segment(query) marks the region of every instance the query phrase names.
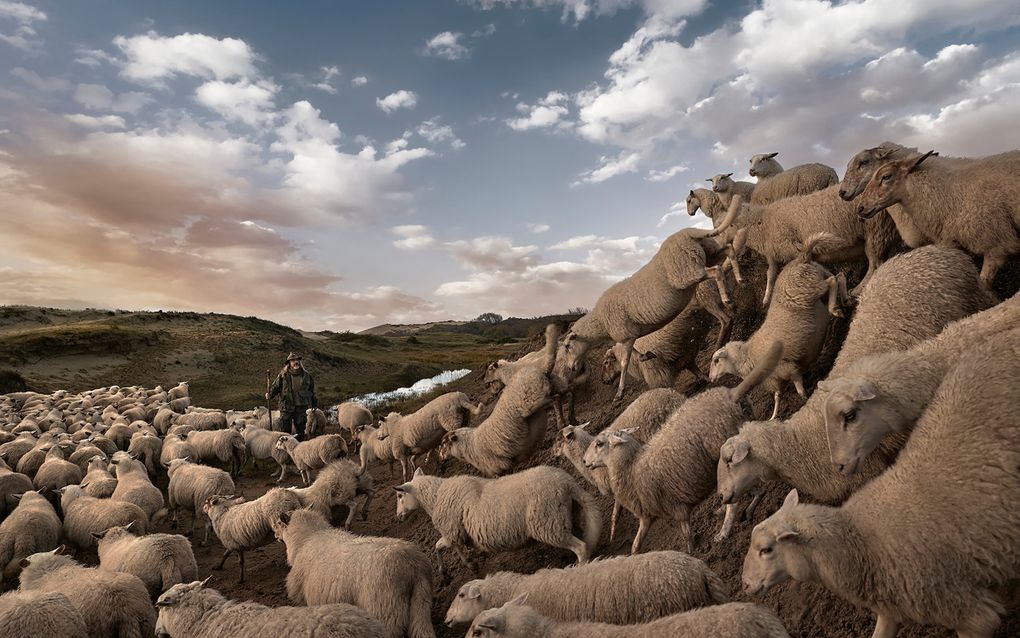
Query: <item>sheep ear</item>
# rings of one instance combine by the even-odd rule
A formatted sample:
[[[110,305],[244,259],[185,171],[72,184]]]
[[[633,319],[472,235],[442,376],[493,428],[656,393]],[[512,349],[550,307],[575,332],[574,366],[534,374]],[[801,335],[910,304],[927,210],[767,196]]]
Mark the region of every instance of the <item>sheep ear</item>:
[[[690,197],[694,197],[695,195],[693,189],[691,189],[688,196]]]
[[[278,522],[285,526],[290,524],[291,519],[291,512],[281,512],[278,517]]]
[[[927,152],[914,161],[909,168],[907,172],[911,173],[918,169],[921,164],[928,158],[932,156],[937,156],[939,152],[932,150]]]
[[[69,553],[67,549],[66,545],[62,544],[55,548],[52,552],[53,554],[58,555],[66,555]]]
[[[528,597],[528,592],[526,591],[516,597],[507,604],[512,605],[525,605],[527,601]]]
[[[477,583],[468,583],[465,587],[465,598],[470,599],[477,599],[481,597],[481,593],[480,588]]]
[[[766,155],[766,158],[770,159],[775,157],[780,153],[778,152],[773,152]]]
[[[820,391],[828,393],[832,391],[832,385],[828,381],[824,380],[820,381],[816,384],[816,391]]]
[[[22,499],[23,495],[24,494],[12,494],[10,495],[14,500],[19,501]]]
[[[421,476],[425,476],[425,474],[422,468],[418,467],[415,471],[412,478],[416,478]]]
[[[398,486],[393,486],[393,489],[398,493],[406,493],[407,489],[406,485],[396,485]]]
[[[800,538],[800,533],[793,530],[784,531],[777,535],[776,540],[779,542],[785,542],[796,541]]]
[[[100,540],[104,537],[106,532],[102,532],[90,532],[90,535],[94,538],[98,540]]]
[[[713,182],[713,178],[708,178],[704,181],[710,182]]]
[[[727,178],[731,177],[734,173],[730,172],[732,173],[725,174],[724,177],[728,177]]]
[[[29,559],[28,558],[24,558],[19,562],[19,566],[23,569],[27,568],[31,564]]]
[[[856,389],[853,398],[854,402],[861,402],[874,399],[877,395],[874,387],[871,383],[864,381]]]
[[[640,429],[639,425],[634,427],[619,430],[620,433],[624,433],[630,435],[632,435]]]
[[[873,153],[878,160],[882,160],[886,158],[891,155],[894,149],[891,147],[886,147],[880,146],[868,150],[869,153]]]
[[[790,507],[794,507],[799,505],[799,494],[797,489],[792,489],[788,494],[785,499],[781,509]]]
[[[132,528],[135,522],[133,519],[132,521],[128,523],[125,527],[125,531],[126,530],[130,531]]]
[[[738,463],[746,459],[750,451],[750,445],[745,441],[739,441],[734,444],[734,450],[731,459],[731,463]]]

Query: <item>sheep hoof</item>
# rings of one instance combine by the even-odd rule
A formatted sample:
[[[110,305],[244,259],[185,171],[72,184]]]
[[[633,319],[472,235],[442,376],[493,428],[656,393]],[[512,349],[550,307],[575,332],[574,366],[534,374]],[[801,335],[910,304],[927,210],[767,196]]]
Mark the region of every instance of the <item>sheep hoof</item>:
[[[719,543],[727,539],[730,536],[727,534],[722,533],[724,532],[718,532],[713,538],[713,542],[715,543]]]

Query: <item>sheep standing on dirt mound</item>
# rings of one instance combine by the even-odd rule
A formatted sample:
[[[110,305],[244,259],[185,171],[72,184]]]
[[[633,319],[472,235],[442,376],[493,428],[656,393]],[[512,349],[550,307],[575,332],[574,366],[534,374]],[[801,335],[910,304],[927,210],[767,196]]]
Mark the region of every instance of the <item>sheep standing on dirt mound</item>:
[[[17,576],[20,560],[34,553],[48,551],[58,547],[62,533],[62,524],[53,507],[45,497],[34,491],[28,491],[18,496],[18,505],[10,515],[0,523],[0,567],[3,571],[3,579],[12,579]]]
[[[160,454],[160,463],[164,468],[168,468],[172,460],[186,458],[198,458],[193,448],[187,441],[185,436],[168,434],[163,441]]]
[[[302,507],[301,499],[289,489],[273,488],[254,501],[246,502],[244,498],[225,495],[208,496],[203,506],[203,512],[211,520],[214,532],[225,550],[220,562],[214,569],[221,570],[230,554],[237,553],[239,560],[239,582],[244,582],[245,551],[263,546],[273,540],[272,521],[276,520],[281,513],[287,513]]]
[[[725,174],[718,174],[707,180],[712,183],[712,191],[718,195],[723,205],[728,206],[732,197],[737,194],[746,202],[750,202],[754,191],[756,187],[756,183],[732,180],[733,172]]]
[[[150,477],[155,478],[158,464],[161,458],[162,446],[162,441],[159,436],[149,431],[142,431],[132,435],[127,450],[130,455],[143,463],[148,471]]]
[[[144,534],[148,526],[149,517],[136,505],[129,502],[110,499],[102,499],[86,496],[80,486],[68,486],[61,489],[61,509],[64,515],[63,528],[65,538],[77,548],[86,549],[95,546],[95,539],[92,533],[99,533],[114,526],[134,524],[132,528],[140,534]]]
[[[694,541],[690,524],[691,513],[715,488],[715,458],[706,455],[705,450],[716,450],[730,436],[734,435],[744,416],[739,401],[750,390],[770,375],[782,356],[783,345],[777,340],[759,365],[735,388],[713,388],[689,399],[676,409],[646,445],[634,436],[634,429],[606,430],[596,436],[584,456],[585,464],[592,469],[605,468],[613,494],[619,504],[640,520],[630,553],[637,554],[651,526],[660,518],[675,519],[688,552],[693,551]],[[735,519],[735,505],[726,506],[726,517],[715,541],[728,537]]]
[[[1016,409],[1016,379],[1020,377],[1020,328],[991,338],[964,354],[946,376],[895,464],[860,490],[839,508],[800,504],[798,492],[793,489],[778,512],[755,527],[744,565],[743,583],[753,593],[789,579],[817,582],[855,605],[870,609],[877,617],[876,636],[894,636],[903,621],[941,625],[963,636],[992,637],[1005,613],[1005,596],[1020,574],[1020,414]]]
[[[640,442],[647,442],[667,420],[686,400],[686,396],[670,388],[659,388],[645,392],[632,402],[604,431],[616,431],[634,428],[633,434]],[[584,462],[584,456],[594,438],[587,430],[590,422],[579,426],[567,426],[558,432],[553,444],[553,456],[566,458],[575,468],[579,474],[596,486],[601,495],[611,495],[611,485],[605,468],[589,468]],[[610,527],[610,542],[614,539],[620,507],[619,502],[614,499]]]
[[[724,232],[736,217],[740,206],[740,197],[734,197],[725,221],[712,231],[688,228],[675,233],[665,240],[656,254],[648,263],[631,276],[613,285],[603,293],[592,310],[574,323],[563,342],[567,366],[576,371],[581,370],[588,349],[597,342],[608,337],[624,347],[621,369],[628,369],[635,340],[662,328],[687,307],[700,283],[711,276],[720,277],[718,270],[707,268],[706,243],[711,244],[709,252],[717,248],[711,238]],[[628,375],[621,375],[616,400],[622,399]]]
[[[391,413],[379,424],[379,440],[393,439],[391,443],[394,456],[399,460],[405,482],[417,467],[415,461],[416,456],[429,452],[439,445],[446,433],[466,426],[471,414],[478,415],[481,411],[481,405],[472,404],[464,392],[450,392],[437,397],[411,415],[404,416],[398,413]]]
[[[367,520],[369,507],[375,491],[372,479],[370,474],[350,461],[344,460],[331,463],[320,472],[311,486],[304,488],[290,488],[301,500],[304,507],[319,513],[328,520],[332,522],[332,508],[343,505],[349,509],[344,525],[344,529],[349,529],[357,511],[357,496],[365,496],[365,501],[361,509],[362,520]]]
[[[787,383],[792,383],[801,397],[807,398],[802,375],[816,360],[822,349],[830,316],[843,316],[839,306],[839,297],[848,302],[843,275],[835,276],[812,259],[816,243],[825,239],[823,235],[810,237],[801,257],[787,265],[777,277],[775,296],[759,329],[747,341],[733,341],[713,354],[709,380],[716,382],[727,373],[744,378],[754,369],[775,340],[783,343],[783,356],[775,370],[763,383],[773,393],[774,405],[771,419],[776,419],[779,413],[781,392]]]
[[[311,484],[312,472],[321,469],[331,462],[346,457],[348,451],[346,443],[341,436],[337,435],[325,435],[301,442],[291,435],[282,436],[275,444],[274,449],[278,451],[284,451],[288,454],[298,471],[305,485]]]
[[[359,444],[360,469],[365,472],[369,463],[376,460],[387,463],[390,477],[393,475],[393,464],[396,459],[392,449],[393,438],[380,439],[378,429],[370,425],[360,425],[355,428],[355,438]]]
[[[110,472],[106,460],[103,456],[97,455],[90,460],[88,471],[80,483],[86,495],[97,498],[110,498],[116,489],[118,481]]]
[[[557,622],[543,616],[527,605],[528,595],[523,594],[501,607],[484,611],[475,618],[467,635],[476,638],[674,638],[678,636],[697,636],[701,638],[790,638],[780,620],[770,610],[748,603],[730,603],[707,607],[665,617],[648,623],[624,626],[586,622]]]
[[[280,475],[277,480],[278,484],[285,477],[287,466],[291,461],[290,457],[286,450],[278,450],[275,445],[280,439],[289,435],[284,432],[263,429],[246,423],[240,431],[244,440],[248,457],[252,459],[253,465],[257,468],[258,462],[270,459],[276,462],[280,469]]]
[[[205,462],[212,461],[230,465],[231,475],[235,478],[239,477],[245,454],[246,448],[243,436],[237,431],[233,429],[223,429],[225,430],[202,431],[190,431],[187,435],[187,441],[191,446],[195,454],[194,460]]]
[[[835,170],[828,166],[818,163],[804,164],[785,170],[775,158],[780,153],[756,154],[750,158],[749,174],[758,179],[750,200],[750,204],[763,206],[790,197],[809,194],[837,184],[839,180]]]
[[[162,521],[167,515],[164,498],[160,489],[153,485],[149,479],[147,469],[142,463],[131,458],[125,453],[117,453],[110,461],[114,464],[117,485],[111,497],[113,500],[130,502],[136,505],[144,511],[149,518],[150,523],[154,525]]]
[[[531,539],[573,552],[580,564],[588,561],[598,541],[602,523],[594,498],[586,492],[563,470],[547,466],[539,466],[497,479],[462,476],[447,478],[427,476],[419,468],[410,482],[397,486],[397,518],[402,519],[415,510],[423,509],[441,536],[435,545],[440,573],[446,573],[438,551],[450,547],[467,566],[475,567],[464,552],[470,547],[489,553],[517,548]],[[575,522],[581,520],[580,537],[575,535]]]
[[[291,569],[287,577],[288,598],[295,603],[310,606],[340,603],[356,605],[376,618],[384,625],[386,638],[434,638],[435,634],[431,622],[433,590],[431,567],[427,559],[415,545],[405,540],[381,537],[357,536],[333,527],[318,513],[306,510],[299,510],[289,514],[279,514],[273,521],[274,534],[286,544],[287,562]]]
[[[20,591],[63,594],[81,615],[90,638],[107,638],[111,636],[142,638],[153,635],[156,621],[156,614],[144,585],[136,576],[86,567],[77,563],[69,557],[55,552],[36,553],[23,560],[20,578]]]
[[[1020,150],[973,160],[962,165],[930,164],[924,161],[937,153],[930,151],[922,155],[889,162],[877,170],[857,200],[857,213],[865,220],[898,203],[921,232],[937,243],[952,245],[983,257],[981,280],[990,288],[997,273],[1010,256],[1020,254],[1020,185],[1016,177],[1020,172]]]
[[[374,416],[370,409],[361,404],[353,402],[346,402],[337,405],[337,416],[338,426],[341,432],[346,431],[350,434],[352,441],[356,435],[356,427],[363,425],[372,425],[375,421]]]
[[[189,425],[198,431],[221,430],[228,428],[226,416],[222,411],[217,410],[206,412],[191,412],[178,416],[174,421],[174,425]]]
[[[183,507],[193,512],[192,527],[190,534],[194,537],[200,519],[205,519],[205,535],[201,545],[207,546],[211,522],[204,513],[203,505],[210,496],[236,493],[234,483],[229,474],[222,470],[199,464],[191,463],[187,458],[171,460],[168,469],[169,483],[167,491],[167,503],[172,515],[172,524],[175,529],[177,525],[179,508]]]
[[[79,638],[88,635],[88,630],[80,614],[63,594],[55,592],[43,593],[13,591],[0,596],[0,625],[3,629],[3,635],[12,638],[34,636],[44,636],[48,638]]]
[[[895,257],[884,264],[862,296],[848,333],[829,376],[835,378],[864,356],[903,350],[936,335],[949,324],[997,303],[981,284],[971,259],[962,251],[942,246],[928,246]],[[862,463],[858,473],[848,478],[835,472],[830,461],[823,414],[824,394],[815,392],[801,409],[784,422],[750,422],[745,425],[721,447],[718,468],[718,489],[724,503],[730,503],[769,480],[782,480],[818,502],[841,503],[847,496],[887,467],[888,461],[871,456]]]
[[[268,607],[255,602],[228,600],[215,589],[204,587],[208,579],[175,585],[155,601],[159,612],[156,627],[156,635],[183,636],[190,638],[218,638],[229,635],[242,635],[248,638],[385,638],[384,630],[378,621],[356,607],[344,604],[333,604],[308,607]]]
[[[94,535],[97,539],[100,569],[132,574],[138,577],[145,585],[154,601],[160,594],[178,583],[189,582],[197,577],[197,565],[190,542],[184,536],[169,534],[150,534],[139,537],[131,534],[131,524],[127,526],[117,526]]]
[[[589,621],[624,625],[647,622],[658,618],[704,606],[727,602],[729,598],[723,581],[699,559],[675,551],[660,551],[634,556],[621,556],[597,560],[588,564],[560,569],[543,569],[531,575],[508,572],[499,572],[478,580],[472,580],[460,587],[446,614],[446,624],[468,623],[484,610],[500,606],[522,594],[527,593],[529,605],[542,614],[557,621]]]

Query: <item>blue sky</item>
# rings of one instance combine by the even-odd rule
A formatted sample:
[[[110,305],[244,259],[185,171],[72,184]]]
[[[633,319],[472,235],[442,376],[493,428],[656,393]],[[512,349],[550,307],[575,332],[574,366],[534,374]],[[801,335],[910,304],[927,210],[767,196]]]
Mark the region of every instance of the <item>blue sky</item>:
[[[605,287],[641,266],[670,232],[705,219],[684,214],[686,191],[719,171],[744,176],[749,155],[777,150],[785,166],[819,160],[842,172],[850,154],[886,139],[956,155],[983,155],[1020,147],[1020,4],[982,0],[903,0],[716,2],[701,0],[506,0],[327,2],[0,2],[0,249],[0,271],[7,281],[0,303],[214,311],[259,315],[307,329],[361,329],[378,323],[471,317],[487,310],[527,317],[591,304]]]

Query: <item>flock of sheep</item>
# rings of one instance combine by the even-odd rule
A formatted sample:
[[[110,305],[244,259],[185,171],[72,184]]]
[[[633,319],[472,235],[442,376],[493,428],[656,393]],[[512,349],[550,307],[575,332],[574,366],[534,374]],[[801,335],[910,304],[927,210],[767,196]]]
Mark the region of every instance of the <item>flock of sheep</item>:
[[[1020,370],[1020,294],[1000,303],[990,288],[998,269],[1020,250],[1020,151],[978,159],[946,158],[889,143],[855,154],[840,184],[833,169],[816,163],[783,170],[772,153],[751,158],[752,184],[721,175],[688,194],[688,210],[712,217],[714,230],[684,229],[667,238],[648,265],[608,289],[590,312],[566,329],[550,324],[543,348],[514,361],[499,360],[486,368],[485,381],[498,397],[481,423],[469,425],[484,409],[459,391],[442,395],[412,414],[376,417],[360,404],[340,404],[334,434],[321,411],[309,410],[309,441],[274,431],[269,411],[228,412],[193,407],[186,382],[173,388],[110,387],[79,393],[18,393],[0,396],[0,564],[5,582],[19,588],[0,597],[0,636],[250,636],[435,637],[430,614],[437,584],[449,578],[444,549],[477,573],[479,557],[536,542],[573,553],[578,565],[528,574],[502,571],[463,583],[448,605],[445,623],[469,625],[468,636],[515,638],[725,636],[776,638],[789,635],[773,611],[757,604],[730,602],[729,586],[692,553],[691,511],[717,492],[726,510],[715,542],[730,537],[742,508],[750,515],[771,480],[793,487],[780,509],[754,527],[744,562],[742,586],[752,596],[787,580],[817,583],[877,617],[874,638],[892,638],[904,621],[943,626],[966,638],[993,636],[1020,573],[1020,413],[1014,407]],[[228,600],[199,576],[191,542],[208,543],[211,530],[244,579],[245,552],[279,539],[286,547],[288,608]],[[397,520],[422,512],[439,534],[433,560],[411,541],[351,533],[357,512],[367,517],[376,463],[400,467],[404,482],[395,487]],[[746,340],[730,341],[732,285],[747,285],[739,262],[748,248],[767,260],[763,322]],[[628,383],[648,386],[602,432],[574,421],[573,394],[592,381],[593,371],[623,399]],[[272,488],[252,502],[237,496],[234,481],[249,462],[298,472],[303,488]],[[603,515],[587,484],[614,500],[608,536],[614,540],[621,509],[639,520],[630,555],[598,558]],[[852,313],[850,327],[828,376],[811,391],[804,377],[821,352],[831,318]],[[677,525],[677,550],[641,552],[650,528],[661,519]],[[684,369],[713,384],[730,375],[742,379],[735,387],[715,386],[688,398],[673,388]],[[743,398],[760,384],[774,396],[769,420],[748,422]],[[580,476],[545,464],[521,469],[547,441],[548,412],[556,416],[552,452]],[[696,355],[710,329],[695,313],[701,307],[720,323],[707,376],[697,367]],[[456,459],[476,474],[427,475],[422,458]],[[180,509],[192,513],[192,537],[151,532],[169,518],[177,526]],[[867,259],[867,273],[851,293],[837,267]],[[781,398],[788,385],[807,400],[799,410],[783,409]],[[99,566],[90,567],[66,555],[69,548],[85,560],[95,547]],[[598,371],[592,348],[611,342]]]

